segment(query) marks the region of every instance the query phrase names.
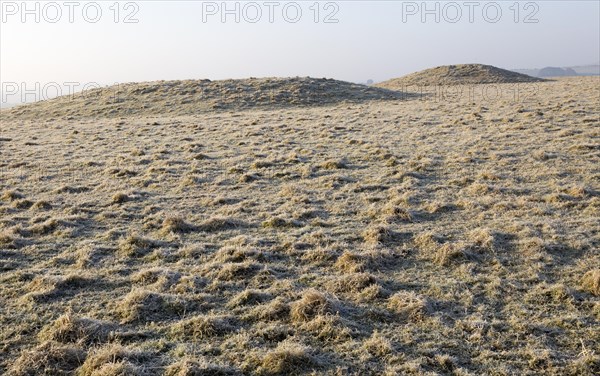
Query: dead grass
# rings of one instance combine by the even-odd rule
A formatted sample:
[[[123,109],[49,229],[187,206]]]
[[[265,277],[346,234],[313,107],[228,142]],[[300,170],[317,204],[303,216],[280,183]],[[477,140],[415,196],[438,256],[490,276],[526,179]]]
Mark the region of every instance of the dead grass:
[[[401,101],[354,101],[313,106],[323,98],[349,97],[347,92],[326,92],[336,81],[322,80],[262,80],[125,85],[117,97],[101,94],[86,101],[46,102],[2,112],[2,147],[0,204],[0,374],[57,375],[334,374],[598,375],[597,323],[600,318],[598,282],[598,215],[600,208],[597,162],[598,79],[591,76],[518,87],[519,98],[505,94],[516,87],[494,86],[504,94],[492,100],[477,93],[437,92]],[[367,87],[341,87],[369,96]],[[286,108],[267,105],[272,98]],[[274,91],[260,86],[274,83]]]
[[[136,234],[132,234],[122,239],[119,243],[118,254],[123,257],[140,257],[144,256],[154,249],[159,245],[155,240],[142,236]]]
[[[314,358],[311,354],[310,349],[299,344],[288,342],[282,342],[273,350],[267,353],[263,359],[258,373],[269,375],[288,375],[312,369],[317,364]]]
[[[161,231],[164,236],[171,233],[183,233],[187,232],[192,231],[197,227],[187,222],[183,217],[179,216],[167,216],[163,221]]]
[[[243,222],[235,219],[224,217],[213,217],[203,222],[197,227],[199,231],[210,232],[208,233],[215,232],[225,231],[238,228],[246,226]]]
[[[336,279],[332,280],[329,284],[330,289],[334,291],[339,293],[344,292],[359,293],[371,286],[376,284],[376,278],[372,274],[366,273],[354,273],[352,274],[348,274]]]
[[[59,375],[66,375],[70,374],[83,364],[86,358],[86,352],[79,348],[69,345],[63,345],[52,342],[44,342],[32,350],[23,352],[19,358],[17,358],[8,371],[8,375],[15,376],[25,376],[38,374]]]
[[[117,304],[116,312],[124,323],[140,321],[147,322],[157,320],[162,320],[175,317],[182,317],[193,305],[181,297],[170,294],[157,293],[141,289],[134,289],[128,294]]]
[[[303,293],[301,299],[293,303],[291,307],[291,317],[294,322],[305,322],[310,320],[319,315],[335,314],[336,309],[335,305],[330,298],[320,292],[313,290],[308,290]]]
[[[95,350],[89,354],[82,366],[77,371],[77,375],[82,376],[114,376],[123,375],[140,376],[146,374],[143,369],[152,367],[152,354],[148,352],[133,350],[118,344],[108,344]]]
[[[597,296],[600,296],[600,268],[595,270],[591,270],[585,273],[581,281],[581,287],[586,291]]]
[[[461,243],[447,243],[438,247],[435,252],[433,256],[432,261],[436,264],[442,266],[447,266],[465,259],[467,255],[465,251],[464,245]]]
[[[355,273],[364,271],[365,267],[365,257],[359,254],[348,251],[344,251],[344,252],[336,261],[334,265],[337,269],[343,272],[350,273]]]
[[[185,359],[170,366],[165,371],[165,376],[194,376],[198,375],[207,376],[232,376],[241,375],[241,372],[232,367],[223,366],[209,363],[205,360],[200,361],[191,359]]]
[[[384,358],[390,355],[394,350],[392,345],[390,341],[378,332],[374,332],[371,337],[370,337],[364,342],[364,346],[367,351],[372,355],[376,357]]]
[[[93,319],[77,317],[70,313],[61,316],[49,326],[43,328],[39,335],[40,340],[53,341],[68,344],[68,343],[81,344],[95,344],[108,342],[114,335],[114,330],[118,327],[114,324]]]
[[[197,340],[224,335],[236,331],[235,320],[232,316],[212,316],[198,316],[187,319],[176,324],[171,327],[170,332],[171,337],[178,339],[193,340]]]
[[[427,299],[413,292],[407,291],[401,291],[392,295],[388,300],[387,308],[396,314],[403,320],[421,320],[429,314],[430,309],[430,305]]]

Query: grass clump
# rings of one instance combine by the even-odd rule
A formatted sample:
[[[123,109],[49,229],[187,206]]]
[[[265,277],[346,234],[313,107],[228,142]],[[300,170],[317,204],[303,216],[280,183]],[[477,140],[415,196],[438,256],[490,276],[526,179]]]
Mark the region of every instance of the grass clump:
[[[252,277],[260,268],[259,264],[249,261],[241,263],[227,263],[223,264],[221,268],[218,272],[216,276],[216,280],[226,281],[230,281],[240,279],[248,279]]]
[[[376,284],[376,280],[374,276],[368,273],[351,273],[353,274],[348,274],[336,279],[332,280],[328,285],[331,289],[337,292],[343,292],[358,293],[362,291],[372,285]]]
[[[113,336],[116,326],[110,323],[88,318],[80,318],[68,313],[61,316],[50,325],[45,327],[40,333],[38,337],[43,340],[49,340],[64,343],[79,343],[88,344],[105,343]]]
[[[433,262],[440,266],[449,266],[454,262],[465,258],[466,254],[463,248],[461,243],[447,243],[438,247],[435,252],[433,256]]]
[[[233,229],[241,227],[244,227],[244,223],[240,221],[231,218],[223,217],[213,217],[203,222],[197,227],[199,231],[208,232],[208,233],[224,231]]]
[[[296,343],[288,342],[281,342],[275,349],[267,353],[263,359],[261,364],[260,373],[267,375],[284,375],[297,374],[315,367],[316,366],[316,362],[308,347]]]
[[[271,321],[282,320],[288,317],[290,312],[290,305],[283,300],[285,299],[279,297],[266,304],[259,305],[253,308],[247,316],[250,320],[256,320],[264,322],[267,321]]]
[[[386,226],[378,225],[368,227],[363,233],[362,236],[364,240],[367,244],[374,245],[381,245],[390,242],[393,238],[393,232]]]
[[[144,375],[143,369],[152,365],[153,354],[146,352],[127,348],[119,344],[109,344],[97,349],[89,355],[81,367],[77,372],[77,376],[133,376]]]
[[[112,204],[122,204],[130,200],[130,196],[126,193],[122,192],[118,192],[112,196],[111,201]]]
[[[16,238],[13,230],[9,229],[2,229],[4,230],[0,230],[0,246],[1,246],[9,248],[14,248],[16,240]]]
[[[48,235],[54,232],[58,229],[62,222],[55,218],[50,218],[45,221],[31,226],[27,229],[28,233],[35,235],[41,236]]]
[[[200,360],[184,359],[168,367],[165,371],[164,376],[232,376],[241,375],[241,372],[234,368],[210,363],[205,360]]]
[[[600,296],[600,269],[594,269],[596,270],[591,270],[584,274],[581,281],[581,287],[586,291],[596,296]]]
[[[393,347],[390,341],[386,338],[379,332],[375,331],[363,344],[364,348],[373,356],[382,358],[390,355],[393,351]]]
[[[300,329],[310,334],[314,338],[326,343],[344,342],[350,339],[352,334],[349,328],[344,323],[342,319],[337,315],[327,314],[329,315],[317,315],[310,321],[303,323],[299,326]]]
[[[6,190],[8,191],[4,191],[0,197],[2,200],[7,201],[15,201],[21,199],[23,199],[25,196],[16,190]]]
[[[227,306],[230,308],[234,308],[243,306],[254,305],[261,303],[268,299],[269,295],[257,290],[250,290],[250,289],[242,292],[233,297],[228,303]]]
[[[142,321],[144,322],[165,320],[174,317],[182,316],[187,311],[191,308],[189,302],[180,297],[170,294],[162,294],[140,289],[135,289],[128,293],[118,305],[116,311],[121,318],[123,323],[136,322]]]
[[[299,227],[300,225],[301,224],[296,221],[292,220],[288,220],[280,217],[272,217],[262,223],[262,227],[265,228],[270,228],[283,229],[288,228]]]
[[[430,309],[429,303],[427,299],[413,292],[407,291],[401,291],[392,295],[388,300],[387,308],[403,320],[417,321],[422,319],[429,313]]]
[[[178,216],[167,216],[163,221],[161,230],[162,234],[180,233],[184,233],[192,231],[197,227],[185,221],[184,217]]]
[[[353,252],[345,251],[336,261],[334,265],[337,269],[343,272],[348,273],[355,273],[364,271],[365,267],[365,263],[364,256]]]
[[[563,284],[552,284],[540,283],[530,290],[526,295],[524,300],[528,303],[546,305],[548,306],[553,305],[564,305],[569,303],[572,297],[567,287]]]
[[[171,337],[178,339],[191,340],[195,340],[225,335],[235,331],[236,330],[235,319],[229,316],[206,315],[208,316],[198,316],[178,322],[171,327],[170,332]]]
[[[23,351],[20,356],[12,365],[7,374],[13,376],[46,375],[71,375],[86,359],[87,353],[80,348],[69,345],[56,344],[56,342],[46,341],[32,350]]]
[[[31,208],[37,210],[48,210],[52,209],[52,205],[47,201],[43,200],[41,200],[34,203]]]
[[[392,204],[388,204],[383,208],[382,213],[386,216],[385,218],[387,222],[414,222],[414,216],[412,212],[407,209],[403,208],[403,207]]]
[[[347,163],[343,160],[335,160],[331,159],[333,160],[328,160],[320,164],[319,167],[326,170],[344,169],[348,168],[348,167]]]
[[[333,314],[335,311],[335,306],[331,299],[316,290],[309,290],[304,292],[301,299],[292,304],[291,309],[291,317],[294,322],[307,322],[319,315]]]
[[[479,228],[472,231],[467,235],[470,241],[470,248],[480,253],[488,251],[494,251],[495,241],[495,236],[493,232],[489,229],[485,228]]]
[[[133,234],[119,241],[118,251],[117,252],[120,256],[125,257],[140,257],[144,256],[157,247],[158,247],[158,243],[151,239],[135,234]]]

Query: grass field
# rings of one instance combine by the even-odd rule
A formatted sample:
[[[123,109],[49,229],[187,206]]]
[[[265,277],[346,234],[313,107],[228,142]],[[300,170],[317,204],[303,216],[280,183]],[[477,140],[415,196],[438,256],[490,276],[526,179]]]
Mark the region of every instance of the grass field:
[[[324,105],[302,100],[305,91],[297,91],[287,107],[285,97],[278,106],[252,106],[231,110],[226,99],[197,113],[177,110],[188,102],[176,100],[143,113],[143,99],[132,112],[122,108],[89,110],[95,101],[51,102],[3,111],[0,139],[0,373],[15,375],[291,375],[296,374],[363,375],[592,375],[600,373],[600,137],[600,82],[597,76],[526,84],[493,86],[494,95],[475,84],[469,94],[428,89],[419,96],[331,99]]]

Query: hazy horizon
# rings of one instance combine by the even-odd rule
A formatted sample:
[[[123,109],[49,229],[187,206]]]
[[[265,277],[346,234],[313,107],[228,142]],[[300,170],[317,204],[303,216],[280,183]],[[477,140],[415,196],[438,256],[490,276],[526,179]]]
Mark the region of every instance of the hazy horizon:
[[[548,66],[565,67],[600,63],[600,26],[598,20],[599,2],[575,1],[518,2],[517,8],[513,2],[422,2],[354,1],[322,2],[226,2],[188,1],[142,1],[110,3],[98,2],[74,2],[73,7],[61,2],[29,2],[25,10],[20,2],[0,1],[2,14],[0,40],[0,80],[4,89],[9,82],[31,90],[56,83],[64,89],[76,82],[80,88],[91,83],[103,86],[129,82],[207,78],[213,80],[230,78],[311,76],[333,78],[352,82],[381,81],[435,66],[466,63],[483,63],[509,69],[530,69]]]

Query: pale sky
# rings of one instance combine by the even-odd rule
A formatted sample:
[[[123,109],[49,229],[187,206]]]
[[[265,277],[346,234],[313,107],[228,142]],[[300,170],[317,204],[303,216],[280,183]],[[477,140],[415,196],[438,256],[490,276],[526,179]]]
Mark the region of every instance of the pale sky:
[[[313,1],[284,1],[228,2],[227,7],[235,11],[222,22],[223,2],[181,1],[121,1],[117,15],[114,1],[74,1],[70,6],[64,1],[49,2],[27,1],[31,14],[23,12],[21,1],[2,1],[0,32],[0,81],[23,84],[30,88],[37,83],[98,83],[102,85],[128,82],[179,79],[214,79],[277,76],[314,76],[361,82],[371,79],[380,81],[438,65],[466,63],[484,63],[506,68],[533,68],[595,64],[600,61],[600,6],[598,1],[552,1],[520,2],[514,7],[515,1],[428,2],[426,7],[434,11],[423,20],[422,1],[350,1],[318,2],[318,15]],[[129,13],[137,23],[123,22]],[[324,23],[325,17],[334,12],[330,20],[338,23]],[[97,7],[103,13],[97,16]]]

